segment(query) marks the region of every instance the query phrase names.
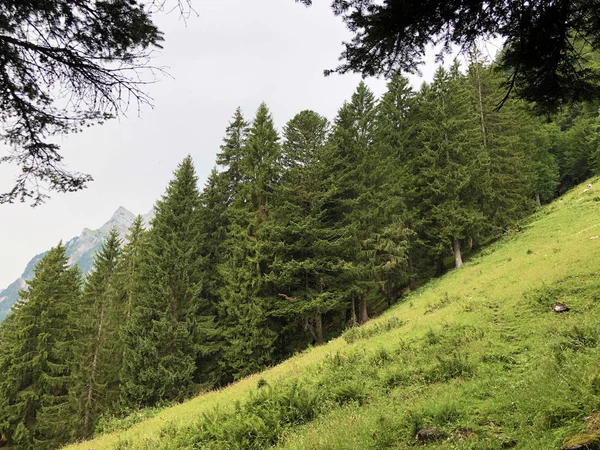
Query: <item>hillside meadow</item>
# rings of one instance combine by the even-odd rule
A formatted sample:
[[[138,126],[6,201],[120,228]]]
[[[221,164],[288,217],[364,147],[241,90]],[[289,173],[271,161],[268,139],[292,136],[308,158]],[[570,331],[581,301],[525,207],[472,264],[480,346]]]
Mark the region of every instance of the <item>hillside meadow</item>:
[[[600,185],[594,190],[584,192],[586,183],[600,181],[592,178],[544,208],[500,240],[468,259],[464,267],[432,281],[403,298],[401,302],[361,327],[348,329],[342,336],[322,346],[311,348],[268,370],[246,378],[222,390],[205,393],[182,404],[160,410],[142,410],[126,418],[104,422],[105,434],[66,449],[235,449],[239,448],[322,449],[404,449],[426,444],[427,448],[462,449],[519,449],[596,448],[600,433],[600,419],[593,414],[600,410]],[[551,307],[558,302],[568,305],[569,311],[555,314]],[[429,438],[416,435],[425,428],[430,429]]]

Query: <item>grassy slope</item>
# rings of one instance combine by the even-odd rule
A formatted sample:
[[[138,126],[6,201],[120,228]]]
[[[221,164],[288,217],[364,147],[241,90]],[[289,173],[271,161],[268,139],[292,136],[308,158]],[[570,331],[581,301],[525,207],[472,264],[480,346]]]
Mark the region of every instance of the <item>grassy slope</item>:
[[[326,408],[320,409],[315,419],[305,424],[288,426],[278,439],[280,449],[322,449],[408,448],[414,446],[415,430],[422,426],[437,426],[451,437],[443,442],[428,444],[427,448],[501,448],[544,449],[559,448],[564,437],[583,428],[583,418],[600,407],[599,332],[600,302],[600,237],[600,191],[582,194],[583,187],[578,187],[539,212],[527,226],[469,260],[462,270],[454,271],[416,291],[402,303],[362,328],[366,333],[396,316],[407,323],[400,327],[349,343],[341,337],[321,347],[311,349],[263,373],[243,380],[223,390],[202,395],[183,404],[165,410],[127,430],[105,435],[92,441],[68,447],[74,449],[150,448],[155,445],[167,448],[192,447],[194,423],[217,406],[223,411],[230,410],[235,400],[245,399],[256,390],[260,377],[275,386],[293,378],[307,381],[313,390],[333,388],[323,379],[334,380],[345,371],[364,383],[363,395],[346,403],[327,399]],[[549,310],[555,300],[567,301],[573,311],[560,315]],[[474,430],[468,440],[452,439],[453,432],[461,426]],[[172,436],[185,436],[179,442]]]

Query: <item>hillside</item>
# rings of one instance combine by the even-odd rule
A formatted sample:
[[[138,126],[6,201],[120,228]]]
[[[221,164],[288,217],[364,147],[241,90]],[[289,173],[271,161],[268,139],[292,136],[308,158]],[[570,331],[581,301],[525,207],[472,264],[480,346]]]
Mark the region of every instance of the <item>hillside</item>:
[[[133,222],[136,216],[123,207],[119,207],[107,222],[103,224],[100,228],[93,230],[87,228],[83,229],[80,235],[69,240],[65,244],[70,265],[78,265],[82,273],[86,274],[91,270],[95,254],[101,247],[109,232],[113,227],[116,228],[121,239],[125,238],[128,229]],[[47,252],[43,252],[35,256],[27,265],[22,275],[5,289],[0,291],[0,321],[1,323],[9,312],[13,304],[17,301],[20,290],[26,287],[25,281],[33,277],[36,264],[42,259]],[[147,225],[152,217],[152,212],[143,216],[144,221]]]
[[[306,351],[269,370],[247,378],[223,390],[211,392],[163,411],[125,430],[145,413],[109,425],[121,429],[68,449],[183,448],[249,448],[322,449],[413,448],[416,434],[422,427],[436,427],[442,438],[427,443],[427,448],[486,449],[559,449],[569,435],[565,448],[585,448],[575,446],[600,435],[596,413],[600,408],[599,336],[600,298],[600,191],[584,192],[584,184],[539,211],[525,226],[468,260],[465,266],[425,285],[380,317],[323,346]],[[550,309],[556,301],[567,303],[571,311],[559,314]]]

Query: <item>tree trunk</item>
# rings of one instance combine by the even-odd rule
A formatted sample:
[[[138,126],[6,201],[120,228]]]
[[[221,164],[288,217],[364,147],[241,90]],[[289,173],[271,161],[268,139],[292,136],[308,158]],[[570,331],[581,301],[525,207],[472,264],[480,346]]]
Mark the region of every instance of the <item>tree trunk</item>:
[[[538,207],[541,207],[542,206],[539,192],[536,192],[535,196],[536,198],[536,203]]]
[[[464,265],[463,264],[461,253],[461,248],[459,239],[454,238],[453,242],[453,246],[455,259],[455,266],[456,268],[460,268]]]
[[[93,395],[97,366],[101,344],[104,316],[104,304],[102,304],[100,311],[98,326],[93,358],[92,362],[87,395],[84,419],[84,429],[86,436],[89,432],[90,418],[91,414]]]
[[[323,332],[322,317],[321,313],[317,312],[314,314],[315,332],[315,339],[316,345],[320,345],[324,343]]]
[[[478,63],[476,62],[475,69],[476,67],[477,84],[478,88],[479,102],[480,115],[482,134],[482,140],[484,149],[488,148],[487,147],[487,141],[484,112],[483,101],[482,86],[480,74],[480,68]]]
[[[366,295],[362,294],[364,295],[361,295],[360,300],[359,322],[361,325],[365,323],[369,320],[367,308],[367,302]]]
[[[413,291],[415,287],[414,272],[414,268],[412,256],[409,253],[407,260],[407,270],[409,279],[408,280],[408,287],[410,291]]]
[[[352,297],[351,306],[351,317],[349,323],[350,326],[354,326],[357,324],[356,309],[356,304],[355,299],[356,298]]]
[[[439,276],[443,275],[445,271],[445,267],[443,258],[442,256],[438,256],[437,263],[436,271],[436,275]]]

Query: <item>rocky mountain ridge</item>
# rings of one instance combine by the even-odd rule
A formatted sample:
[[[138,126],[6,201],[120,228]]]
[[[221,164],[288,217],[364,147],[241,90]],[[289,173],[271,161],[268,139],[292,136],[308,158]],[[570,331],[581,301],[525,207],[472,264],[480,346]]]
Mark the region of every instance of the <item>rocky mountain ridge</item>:
[[[121,205],[115,212],[110,219],[99,228],[95,230],[84,228],[80,235],[69,240],[65,244],[70,265],[77,264],[84,275],[91,270],[96,252],[100,249],[110,230],[114,227],[118,232],[120,237],[124,242],[128,231],[136,216]],[[4,319],[17,299],[19,291],[26,287],[26,280],[33,278],[35,266],[47,251],[33,257],[26,267],[22,275],[5,289],[0,291],[0,322]],[[153,209],[142,217],[145,225],[148,226],[154,215]]]

